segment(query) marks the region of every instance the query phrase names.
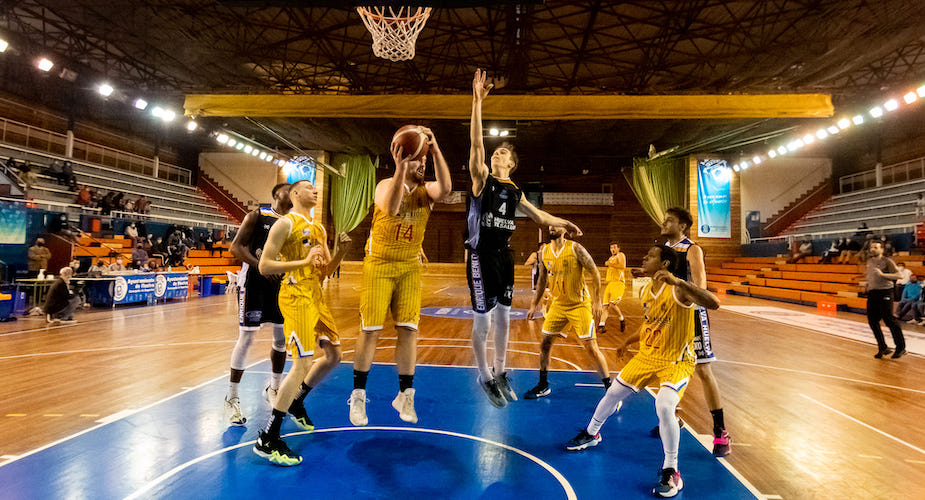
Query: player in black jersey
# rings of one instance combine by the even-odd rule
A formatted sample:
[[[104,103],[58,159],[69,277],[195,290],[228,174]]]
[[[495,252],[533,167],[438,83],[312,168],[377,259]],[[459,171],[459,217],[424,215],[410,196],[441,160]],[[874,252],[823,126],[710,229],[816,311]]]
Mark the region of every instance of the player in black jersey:
[[[571,222],[551,215],[533,206],[509,177],[516,168],[518,159],[511,144],[505,142],[495,148],[490,158],[491,170],[486,166],[481,115],[482,102],[494,85],[486,83],[486,72],[477,69],[473,81],[473,102],[470,129],[471,144],[469,162],[469,169],[472,185],[469,195],[466,238],[467,274],[473,311],[473,331],[472,342],[479,373],[478,381],[493,406],[500,407],[518,398],[510,385],[505,367],[514,279],[513,259],[508,243],[515,228],[515,213],[518,209],[541,226],[563,227],[571,235],[582,235],[580,229]],[[492,372],[489,368],[486,349],[487,337],[493,322],[495,358]]]
[[[229,391],[225,398],[225,415],[229,425],[242,426],[247,421],[241,412],[238,387],[244,371],[248,351],[254,335],[265,322],[273,325],[273,343],[270,356],[272,372],[270,382],[264,390],[264,397],[272,405],[281,381],[286,359],[286,346],[282,315],[278,303],[280,277],[263,277],[258,270],[259,257],[266,242],[270,227],[292,207],[289,197],[289,183],[275,185],[272,191],[273,202],[270,208],[260,208],[247,214],[231,245],[231,251],[244,262],[239,277],[239,337],[231,354]]]

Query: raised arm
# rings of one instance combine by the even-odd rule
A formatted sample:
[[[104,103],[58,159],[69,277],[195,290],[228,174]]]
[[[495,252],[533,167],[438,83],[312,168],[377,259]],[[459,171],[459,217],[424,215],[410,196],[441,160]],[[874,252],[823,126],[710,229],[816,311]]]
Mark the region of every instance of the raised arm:
[[[255,268],[259,267],[259,258],[252,253],[246,244],[251,238],[255,227],[257,223],[258,216],[256,211],[252,211],[247,214],[240,227],[230,247],[231,252],[237,257],[245,262],[250,266]]]
[[[398,214],[404,194],[405,187],[404,185],[406,174],[408,167],[407,163],[410,157],[402,158],[402,148],[397,144],[392,143],[391,152],[395,166],[395,172],[392,178],[380,181],[376,188],[375,196],[374,200],[376,205],[381,210],[393,216]]]
[[[481,113],[482,102],[492,88],[493,84],[486,85],[487,75],[484,70],[477,69],[473,81],[473,98],[470,125],[470,140],[469,171],[472,182],[472,192],[473,196],[479,196],[484,186],[485,181],[489,174],[489,170],[485,163],[485,151],[483,138],[482,119]]]
[[[557,217],[537,208],[528,201],[525,195],[522,195],[519,207],[533,221],[542,226],[551,226],[564,228],[569,235],[573,237],[583,235],[582,231],[574,224],[567,220]]]
[[[310,265],[313,257],[311,254],[305,259],[296,261],[286,262],[278,260],[280,251],[291,229],[292,221],[288,218],[284,217],[277,220],[270,229],[267,240],[259,258],[259,263],[258,268],[261,274],[265,276],[281,274]]]
[[[440,149],[432,130],[428,128],[424,128],[423,133],[427,136],[430,147],[430,153],[433,159],[436,181],[426,182],[425,187],[432,201],[436,201],[447,195],[452,190],[452,184],[448,165]]]
[[[591,256],[583,246],[577,243],[573,243],[573,247],[577,258],[584,271],[590,274],[592,279],[591,288],[592,312],[595,326],[599,323],[602,312],[601,295],[601,279],[599,271]]]

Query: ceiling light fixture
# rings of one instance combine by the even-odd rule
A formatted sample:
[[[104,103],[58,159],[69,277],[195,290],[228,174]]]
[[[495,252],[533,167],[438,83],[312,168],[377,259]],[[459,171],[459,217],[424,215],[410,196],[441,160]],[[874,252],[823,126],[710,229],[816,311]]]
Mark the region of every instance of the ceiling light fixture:
[[[42,58],[37,61],[37,67],[41,70],[47,72],[51,70],[54,65],[52,61],[46,58]]]
[[[105,97],[109,96],[113,93],[114,89],[112,86],[107,83],[102,83],[104,84],[99,85],[98,90],[99,94]]]

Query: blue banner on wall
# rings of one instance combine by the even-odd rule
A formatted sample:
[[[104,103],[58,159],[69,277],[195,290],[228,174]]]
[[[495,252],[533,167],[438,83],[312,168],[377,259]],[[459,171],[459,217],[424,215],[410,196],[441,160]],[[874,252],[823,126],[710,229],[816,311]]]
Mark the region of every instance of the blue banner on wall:
[[[110,286],[111,297],[114,304],[124,304],[142,302],[146,302],[150,299],[161,299],[186,297],[188,292],[188,275],[184,273],[159,273],[155,274],[148,273],[120,276],[116,276]]]
[[[730,186],[732,173],[725,160],[709,159],[700,159],[698,163],[698,237],[715,238],[731,238],[731,201]]]
[[[159,273],[156,277],[155,290],[154,295],[156,299],[165,299],[186,297],[188,294],[189,275],[185,273]]]

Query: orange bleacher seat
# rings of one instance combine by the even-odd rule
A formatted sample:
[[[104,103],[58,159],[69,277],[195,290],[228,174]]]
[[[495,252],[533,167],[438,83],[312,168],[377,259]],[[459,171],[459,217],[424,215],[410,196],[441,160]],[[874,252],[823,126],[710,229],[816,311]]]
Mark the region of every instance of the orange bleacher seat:
[[[758,296],[771,297],[785,299],[797,302],[801,300],[801,292],[797,290],[781,289],[768,287],[750,286],[749,291],[752,296]]]
[[[784,279],[806,281],[813,281],[843,283],[857,283],[859,279],[859,274],[820,273],[793,271],[783,271],[781,277]]]

